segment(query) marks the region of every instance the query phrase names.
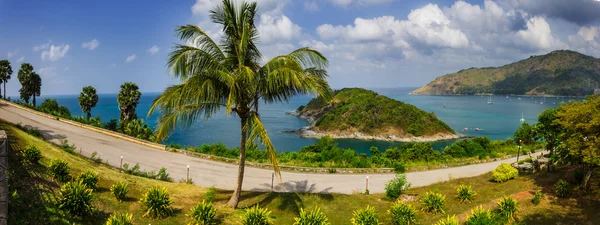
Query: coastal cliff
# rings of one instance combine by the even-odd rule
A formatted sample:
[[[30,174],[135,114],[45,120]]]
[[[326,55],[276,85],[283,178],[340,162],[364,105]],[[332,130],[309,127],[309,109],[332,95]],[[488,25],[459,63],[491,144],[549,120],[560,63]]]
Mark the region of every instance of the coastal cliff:
[[[310,138],[319,138],[323,136],[329,136],[333,138],[346,139],[376,140],[402,142],[428,142],[461,138],[447,125],[438,119],[435,114],[426,112],[414,106],[380,95],[373,91],[357,88],[347,88],[335,91],[332,101],[326,102],[320,98],[314,98],[305,106],[301,106],[294,112],[289,113],[311,122],[310,126],[301,129],[297,132],[301,137]]]

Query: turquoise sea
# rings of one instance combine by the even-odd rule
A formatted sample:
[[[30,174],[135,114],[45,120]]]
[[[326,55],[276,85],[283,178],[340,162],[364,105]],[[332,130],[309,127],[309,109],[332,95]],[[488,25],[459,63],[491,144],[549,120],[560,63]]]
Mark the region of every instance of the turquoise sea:
[[[456,131],[471,136],[487,136],[494,140],[511,137],[520,124],[521,116],[529,123],[535,123],[540,112],[549,107],[557,107],[562,101],[566,102],[570,100],[581,101],[582,99],[547,97],[492,96],[493,105],[487,105],[488,96],[420,96],[407,94],[417,88],[397,88],[395,89],[373,89],[376,91],[391,98],[412,104],[426,111],[434,113]],[[260,109],[261,117],[277,150],[281,152],[292,151],[297,151],[304,146],[315,143],[317,139],[305,139],[289,133],[281,133],[284,131],[295,130],[308,125],[307,121],[284,113],[294,110],[301,105],[308,103],[312,96],[298,96],[287,103],[279,104],[262,105]],[[184,146],[195,146],[207,143],[222,143],[232,147],[239,146],[239,119],[234,115],[226,116],[223,112],[216,115],[208,121],[199,121],[188,128],[176,130],[166,142],[180,144]],[[94,116],[99,115],[104,122],[114,118],[118,118],[119,112],[117,105],[116,94],[101,94],[97,105],[92,111]],[[400,144],[381,141],[343,140],[337,140],[338,146],[345,148],[351,148],[366,154],[370,146],[377,146],[381,149]],[[146,114],[153,100],[159,93],[144,93],[137,108],[138,117],[143,118],[152,126],[156,125],[157,114],[146,119]],[[76,95],[61,95],[57,96],[43,96],[39,99],[50,98],[56,98],[59,103],[68,107],[73,115],[82,115]],[[434,148],[440,150],[454,141],[434,142]],[[469,127],[469,131],[462,130]],[[473,129],[479,128],[480,132]]]

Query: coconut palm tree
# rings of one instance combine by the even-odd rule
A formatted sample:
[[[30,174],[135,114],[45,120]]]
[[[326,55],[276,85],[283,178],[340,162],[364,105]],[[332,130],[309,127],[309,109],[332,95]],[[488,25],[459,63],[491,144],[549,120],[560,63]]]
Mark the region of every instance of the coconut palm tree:
[[[41,95],[41,91],[42,81],[40,75],[34,72],[31,75],[28,86],[29,92],[33,99],[32,98],[33,107],[36,107],[36,97],[38,97]]]
[[[82,108],[82,112],[86,114],[86,119],[89,120],[91,116],[91,109],[96,106],[96,105],[98,101],[98,96],[94,87],[90,86],[85,86],[82,90],[79,97],[78,96],[78,100],[81,110]]]
[[[120,111],[120,118],[121,124],[132,119],[136,119],[136,115],[135,110],[138,104],[141,97],[141,93],[138,88],[137,84],[130,82],[126,82],[121,85],[121,89],[117,96],[118,104]]]
[[[241,139],[239,148],[240,154],[236,187],[228,205],[234,208],[238,205],[244,175],[246,146],[259,139],[268,152],[274,169],[281,181],[275,150],[259,117],[258,105],[261,98],[267,103],[276,102],[284,102],[294,95],[311,93],[321,96],[330,97],[330,88],[325,79],[326,75],[327,59],[317,51],[307,48],[302,48],[285,55],[278,56],[261,66],[257,63],[262,57],[256,45],[258,34],[254,21],[258,4],[242,2],[239,5],[230,0],[223,0],[223,4],[210,11],[212,21],[221,25],[224,36],[219,44],[209,37],[205,31],[194,25],[179,26],[175,31],[177,36],[184,44],[175,45],[174,50],[170,53],[167,65],[175,77],[181,80],[181,84],[171,86],[155,99],[148,115],[149,117],[156,110],[161,112],[156,128],[157,140],[164,140],[176,126],[189,126],[202,117],[207,120],[224,107],[226,115],[234,114],[240,118]]]
[[[29,100],[32,94],[30,88],[31,78],[34,73],[34,69],[32,65],[28,63],[23,63],[20,68],[18,73],[18,77],[17,77],[22,86],[19,91],[20,95],[20,98],[24,100],[28,105],[29,101]]]
[[[11,77],[11,75],[13,72],[12,68],[9,61],[7,60],[1,60],[0,63],[0,82],[4,83],[4,91],[3,98],[6,99],[6,84]]]

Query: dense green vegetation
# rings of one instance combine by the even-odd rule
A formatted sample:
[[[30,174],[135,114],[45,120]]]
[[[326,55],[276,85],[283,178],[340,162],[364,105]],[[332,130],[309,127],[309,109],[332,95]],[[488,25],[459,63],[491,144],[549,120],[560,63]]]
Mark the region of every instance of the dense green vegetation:
[[[32,103],[35,108],[36,104],[36,97],[41,95],[41,88],[42,84],[41,77],[34,70],[33,66],[28,63],[23,63],[18,73],[18,79],[22,87],[19,89],[20,97],[27,103],[29,103],[30,98],[33,98]]]
[[[2,96],[5,100],[6,98],[6,84],[11,78],[11,76],[13,72],[10,62],[7,60],[0,60],[0,83],[3,83],[4,85],[4,93]]]
[[[299,108],[300,115],[316,117],[315,128],[321,131],[328,132],[343,132],[347,131],[352,132],[357,131],[368,134],[375,135],[393,135],[401,137],[410,136],[429,136],[439,134],[454,134],[454,131],[447,125],[438,119],[434,113],[428,113],[412,105],[401,102],[376,93],[376,92],[359,88],[345,88],[334,92],[333,100],[327,102],[321,98],[316,98],[312,100],[304,107]]]
[[[472,68],[439,77],[423,87],[412,92],[416,94],[432,94],[436,95],[459,94],[481,94],[485,93],[500,94],[538,94],[572,96],[585,96],[593,93],[594,89],[600,86],[600,59],[567,50],[558,50],[539,56],[533,56],[527,59],[500,67],[486,68]]]

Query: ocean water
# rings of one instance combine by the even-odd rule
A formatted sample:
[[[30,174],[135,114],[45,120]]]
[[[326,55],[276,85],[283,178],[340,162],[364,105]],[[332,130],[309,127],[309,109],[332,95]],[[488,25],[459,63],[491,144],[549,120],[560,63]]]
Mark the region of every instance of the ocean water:
[[[563,101],[581,101],[582,99],[548,97],[546,98],[538,97],[492,96],[493,105],[486,104],[488,96],[430,96],[408,95],[414,88],[397,88],[395,89],[373,89],[376,91],[391,98],[412,104],[426,111],[435,113],[438,118],[445,122],[452,128],[459,133],[471,136],[487,136],[493,140],[511,137],[520,124],[521,116],[529,123],[537,123],[537,117],[544,109],[557,106]],[[285,103],[261,105],[260,110],[261,118],[278,152],[297,151],[307,145],[314,144],[318,140],[301,138],[292,133],[285,133],[281,131],[295,130],[308,125],[307,121],[284,113],[294,110],[301,105],[307,104],[313,96],[298,96]],[[239,120],[235,115],[225,115],[224,110],[207,121],[201,120],[187,128],[178,128],[164,143],[176,143],[185,146],[195,146],[207,143],[222,143],[230,147],[238,146],[240,137]],[[97,106],[91,111],[94,116],[99,115],[104,122],[119,117],[116,94],[100,94]],[[361,153],[368,153],[371,146],[376,146],[383,150],[391,146],[397,146],[402,144],[382,141],[370,141],[343,139],[336,141],[339,147],[353,149]],[[152,102],[159,93],[144,93],[137,108],[138,117],[148,122],[151,127],[155,126],[158,115],[146,116]],[[67,106],[73,115],[82,115],[77,99],[77,95],[60,95],[58,96],[43,96],[39,99],[50,98],[56,98],[59,104]],[[434,148],[440,150],[454,141],[433,142]],[[473,130],[478,127],[480,131]]]

